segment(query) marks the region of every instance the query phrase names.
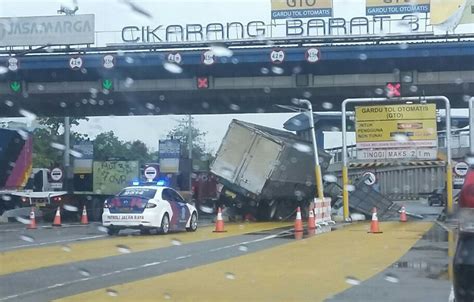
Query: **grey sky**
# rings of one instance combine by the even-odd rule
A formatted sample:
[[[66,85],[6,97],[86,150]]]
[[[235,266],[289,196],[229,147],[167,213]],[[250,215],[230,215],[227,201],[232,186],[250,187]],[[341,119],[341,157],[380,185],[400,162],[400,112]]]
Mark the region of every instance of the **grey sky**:
[[[116,32],[116,34],[104,33],[96,35],[99,43],[114,42],[122,42],[118,39],[121,28],[128,25],[145,25],[156,26],[162,24],[179,24],[220,22],[224,23],[232,21],[247,22],[254,20],[260,20],[270,23],[270,0],[138,0],[132,1],[151,14],[153,18],[151,19],[132,11],[124,1],[120,0],[111,1],[99,0],[78,0],[80,14],[90,13],[95,14],[96,31],[107,32]],[[143,116],[141,117],[109,117],[93,118],[87,123],[83,123],[74,130],[89,134],[93,137],[103,131],[113,130],[122,140],[141,139],[152,149],[156,151],[158,139],[162,138],[183,117],[177,116]],[[198,127],[204,131],[208,132],[207,143],[212,151],[217,149],[230,121],[235,118],[276,128],[282,128],[283,123],[294,114],[259,114],[211,116],[203,115],[195,117]],[[48,15],[55,15],[61,4],[72,7],[74,1],[68,0],[41,1],[37,0],[0,0],[0,17],[10,17]],[[358,16],[365,16],[365,0],[333,0],[335,16],[347,18]],[[337,134],[331,134],[326,139],[327,147],[335,146],[341,144]]]

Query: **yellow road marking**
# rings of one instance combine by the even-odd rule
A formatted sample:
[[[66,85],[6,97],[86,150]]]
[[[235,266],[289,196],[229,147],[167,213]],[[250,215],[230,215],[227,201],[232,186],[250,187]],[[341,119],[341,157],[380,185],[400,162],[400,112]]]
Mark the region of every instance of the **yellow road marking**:
[[[173,239],[180,240],[183,244],[200,241],[222,238],[281,227],[289,226],[292,223],[272,222],[264,223],[225,224],[226,233],[213,233],[214,226],[200,228],[195,232],[172,233],[165,236],[122,236],[69,244],[71,251],[67,252],[63,250],[60,244],[51,246],[9,251],[0,254],[0,275],[51,266],[118,255],[121,254],[117,249],[117,245],[125,245],[133,252],[141,251],[171,246]]]
[[[347,276],[353,276],[363,281],[380,272],[400,258],[431,227],[433,223],[419,222],[410,222],[403,224],[396,222],[381,223],[382,234],[367,234],[368,224],[355,224],[337,231],[323,234],[305,240],[295,241],[288,244],[204,266],[165,275],[110,287],[118,292],[118,296],[111,297],[107,295],[105,288],[65,298],[58,301],[150,301],[165,300],[165,295],[170,295],[172,300],[179,301],[321,301],[350,287],[345,280]],[[236,279],[226,277],[226,272],[231,272]]]

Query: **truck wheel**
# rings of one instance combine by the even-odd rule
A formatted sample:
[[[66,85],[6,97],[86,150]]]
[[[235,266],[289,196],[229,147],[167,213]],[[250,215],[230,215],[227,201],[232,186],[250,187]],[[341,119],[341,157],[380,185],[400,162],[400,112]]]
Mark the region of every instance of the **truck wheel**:
[[[168,214],[166,212],[163,217],[161,222],[160,229],[160,233],[165,234],[167,234],[169,231],[169,225],[170,223]]]

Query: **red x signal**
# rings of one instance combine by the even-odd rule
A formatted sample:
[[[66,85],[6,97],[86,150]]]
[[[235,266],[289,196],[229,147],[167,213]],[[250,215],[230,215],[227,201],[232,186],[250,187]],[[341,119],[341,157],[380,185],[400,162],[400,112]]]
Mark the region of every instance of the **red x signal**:
[[[208,89],[209,87],[209,81],[208,77],[198,77],[197,80],[197,88],[200,89]]]
[[[401,95],[401,83],[397,82],[390,82],[386,84],[386,88],[387,96],[390,97],[400,97]]]

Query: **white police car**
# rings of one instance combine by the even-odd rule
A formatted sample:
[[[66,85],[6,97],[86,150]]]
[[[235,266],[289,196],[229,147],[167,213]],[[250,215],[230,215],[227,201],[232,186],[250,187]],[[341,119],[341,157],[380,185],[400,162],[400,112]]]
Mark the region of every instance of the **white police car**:
[[[191,204],[185,201],[180,194],[170,187],[153,185],[138,185],[124,188],[120,193],[104,202],[104,209],[102,217],[103,226],[107,228],[109,236],[116,234],[122,229],[139,229],[143,235],[155,231],[165,234],[171,231],[185,230],[190,231],[196,231],[197,227],[198,216],[196,208]]]

